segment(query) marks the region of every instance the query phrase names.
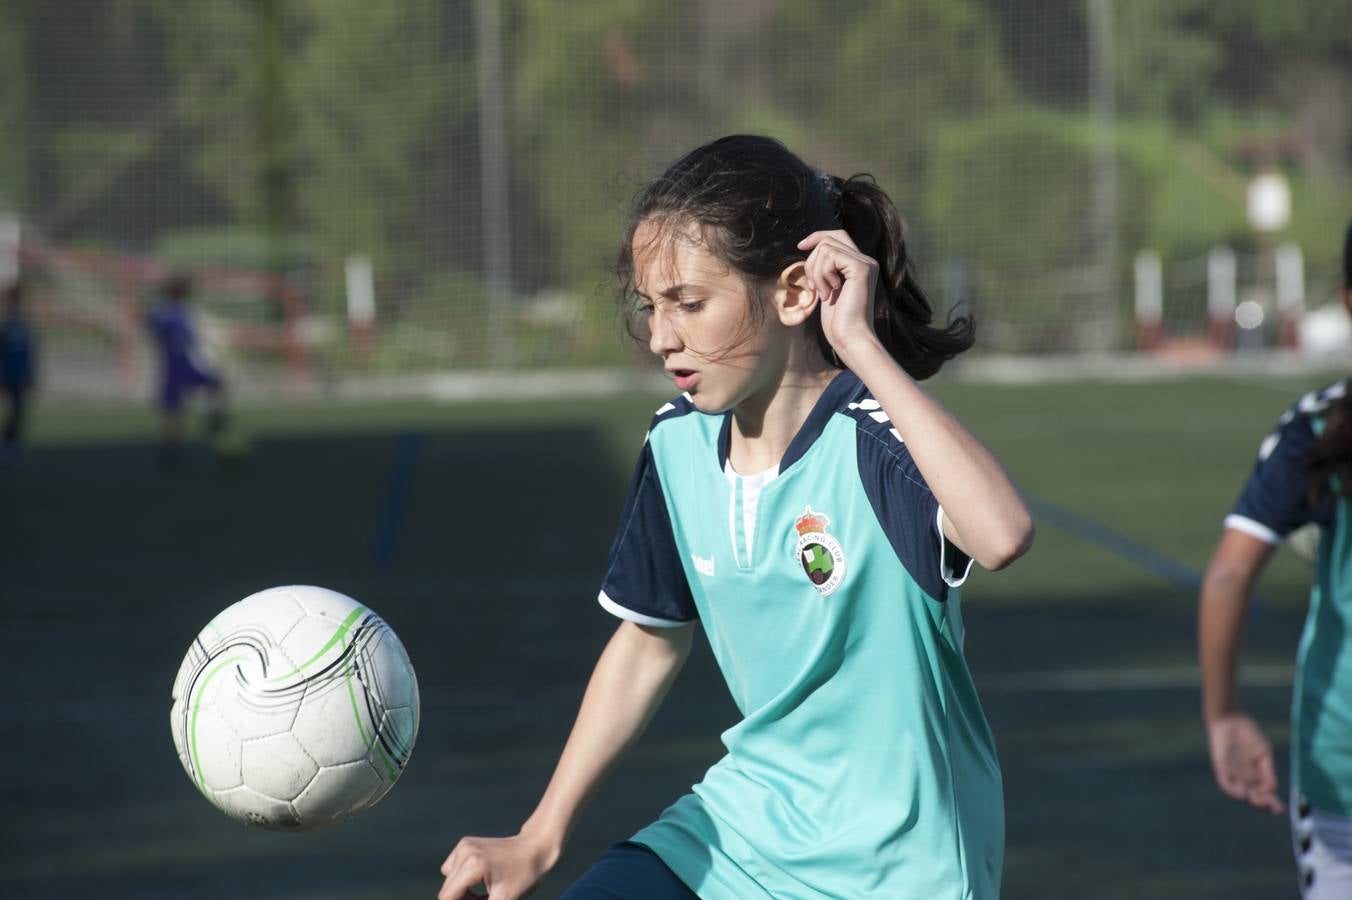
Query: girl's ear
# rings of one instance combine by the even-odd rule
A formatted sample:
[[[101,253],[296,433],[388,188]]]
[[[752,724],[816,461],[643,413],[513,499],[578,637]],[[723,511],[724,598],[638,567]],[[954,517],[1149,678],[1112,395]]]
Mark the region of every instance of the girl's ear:
[[[787,327],[794,327],[805,323],[816,309],[818,301],[815,291],[808,282],[803,260],[792,264],[782,271],[776,283],[774,294],[774,309],[781,323]]]

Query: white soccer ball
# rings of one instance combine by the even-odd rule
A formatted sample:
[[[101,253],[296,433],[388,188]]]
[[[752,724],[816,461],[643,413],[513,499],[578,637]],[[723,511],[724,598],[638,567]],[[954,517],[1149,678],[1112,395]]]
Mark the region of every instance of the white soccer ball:
[[[343,821],[387,794],[409,759],[418,730],[420,706],[416,678],[405,649],[391,629],[375,614],[346,595],[315,586],[274,587],[249,596],[222,611],[194,640],[180,668],[172,692],[171,729],[180,760],[193,783],[216,807],[242,822],[276,830],[303,830]]]

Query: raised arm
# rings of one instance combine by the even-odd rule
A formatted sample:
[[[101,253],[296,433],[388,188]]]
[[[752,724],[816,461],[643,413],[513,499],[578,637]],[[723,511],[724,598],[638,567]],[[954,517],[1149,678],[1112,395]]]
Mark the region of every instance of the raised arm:
[[[1032,518],[1013,484],[996,458],[939,403],[924,392],[879,345],[863,345],[840,353],[842,360],[865,384],[891,420],[943,510],[944,536],[989,571],[1006,567],[1029,549],[1035,533]]]
[[[888,415],[943,510],[945,537],[985,568],[995,570],[1008,565],[1028,550],[1034,538],[1033,520],[1012,482],[994,456],[895,362],[878,339],[872,325],[878,262],[859,251],[845,231],[815,232],[798,246],[812,251],[805,266],[808,282],[822,299],[822,328],[841,360],[861,379]]]
[[[1208,566],[1199,599],[1199,650],[1203,695],[1203,716],[1208,738],[1211,762],[1217,783],[1227,795],[1278,815],[1282,810],[1271,746],[1255,722],[1244,713],[1239,703],[1236,678],[1244,622],[1254,584],[1272,554],[1274,545],[1239,530],[1226,528]]]
[[[475,896],[469,891],[480,884],[487,888],[490,900],[513,900],[526,894],[557,861],[581,810],[616,762],[641,734],[689,655],[693,625],[654,629],[626,621],[620,625],[597,661],[572,730],[553,775],[537,807],[515,836],[504,838],[463,837],[440,868],[445,879],[437,900],[458,900]]]

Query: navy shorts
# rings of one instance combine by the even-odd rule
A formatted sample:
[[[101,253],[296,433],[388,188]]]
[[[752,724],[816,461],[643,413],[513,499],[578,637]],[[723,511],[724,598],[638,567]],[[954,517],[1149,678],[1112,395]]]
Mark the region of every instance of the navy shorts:
[[[612,845],[600,859],[576,882],[560,896],[559,900],[698,900],[697,895],[686,886],[653,851],[641,844],[627,841]]]

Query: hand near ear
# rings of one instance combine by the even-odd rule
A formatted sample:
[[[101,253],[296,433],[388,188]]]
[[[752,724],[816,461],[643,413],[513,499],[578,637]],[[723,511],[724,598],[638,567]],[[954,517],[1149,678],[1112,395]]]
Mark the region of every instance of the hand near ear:
[[[820,299],[823,331],[831,345],[846,365],[853,352],[867,345],[877,345],[877,338],[873,326],[874,297],[879,269],[877,261],[860,251],[845,230],[816,231],[798,244],[799,249],[811,251],[805,265],[806,278]]]

